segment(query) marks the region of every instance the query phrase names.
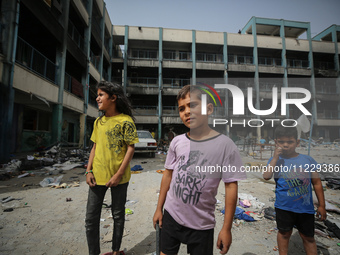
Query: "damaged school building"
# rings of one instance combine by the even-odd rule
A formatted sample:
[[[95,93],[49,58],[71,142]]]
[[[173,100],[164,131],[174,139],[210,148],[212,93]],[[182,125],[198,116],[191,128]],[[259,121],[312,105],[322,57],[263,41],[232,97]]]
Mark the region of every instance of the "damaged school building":
[[[102,79],[121,83],[132,102],[135,112],[137,129],[153,130],[158,138],[162,138],[171,130],[178,134],[184,131],[176,109],[176,94],[183,85],[190,84],[233,84],[242,90],[246,96],[247,87],[253,87],[253,104],[256,109],[269,109],[272,104],[272,87],[302,87],[311,91],[311,99],[304,105],[312,114],[314,124],[313,136],[322,137],[328,142],[340,137],[340,77],[339,59],[340,25],[332,25],[311,38],[311,23],[267,18],[251,17],[248,23],[239,31],[215,32],[152,27],[121,26],[112,24],[104,0],[0,0],[1,18],[0,74],[1,82],[1,161],[8,160],[10,153],[37,150],[60,142],[82,147],[88,146],[94,120],[99,116],[96,100],[96,84]],[[261,128],[220,126],[220,131],[239,136],[247,135],[272,137],[272,129],[268,123]],[[213,116],[217,118],[229,118],[232,114],[232,94],[217,89],[223,106],[218,104]],[[265,118],[296,119],[302,114],[300,110],[291,106],[285,116],[280,116],[280,101],[277,110]],[[258,118],[246,108],[245,115],[232,117],[236,120]]]

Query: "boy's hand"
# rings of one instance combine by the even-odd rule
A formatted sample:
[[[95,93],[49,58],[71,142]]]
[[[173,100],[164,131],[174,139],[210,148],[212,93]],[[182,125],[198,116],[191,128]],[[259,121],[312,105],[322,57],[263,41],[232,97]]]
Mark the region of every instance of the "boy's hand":
[[[162,223],[163,215],[162,211],[158,210],[156,210],[156,211],[153,218],[153,225],[156,230],[156,225],[158,221],[158,223],[160,228],[162,228]]]
[[[108,181],[105,185],[108,187],[113,187],[117,186],[120,182],[122,178],[122,176],[117,174],[117,173],[113,175],[109,181],[109,183]]]
[[[220,249],[220,254],[226,254],[228,251],[231,245],[232,241],[232,237],[231,230],[227,231],[220,231],[220,232],[218,236],[217,244],[217,248]]]
[[[327,215],[326,213],[326,209],[323,207],[319,206],[317,210],[317,212],[316,217],[320,219],[319,220],[323,221],[326,220]]]
[[[93,174],[94,173],[88,173],[86,176],[86,183],[91,187],[92,187],[96,186],[96,183],[95,178]]]
[[[278,146],[276,146],[276,149],[275,147],[273,158],[279,159],[279,155],[283,154],[282,153],[282,148]]]

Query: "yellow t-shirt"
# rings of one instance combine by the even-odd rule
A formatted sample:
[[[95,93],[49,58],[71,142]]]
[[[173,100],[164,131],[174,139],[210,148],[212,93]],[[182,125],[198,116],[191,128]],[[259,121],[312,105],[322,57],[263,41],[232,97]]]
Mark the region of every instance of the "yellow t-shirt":
[[[124,114],[120,114],[112,117],[107,117],[103,116],[99,121],[98,117],[95,122],[91,140],[96,144],[95,155],[92,168],[97,185],[105,185],[118,170],[123,161],[124,158],[127,151],[127,145],[131,145],[139,142],[135,125],[131,117]],[[131,175],[130,164],[129,164],[119,184],[127,183],[130,179]]]

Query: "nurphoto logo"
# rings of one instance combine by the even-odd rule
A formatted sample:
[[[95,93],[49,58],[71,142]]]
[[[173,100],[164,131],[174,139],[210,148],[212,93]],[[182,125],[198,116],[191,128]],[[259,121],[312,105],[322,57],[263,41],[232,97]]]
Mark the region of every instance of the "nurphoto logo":
[[[311,99],[311,92],[304,88],[294,87],[282,87],[280,92],[281,96],[280,100],[281,102],[281,115],[283,116],[287,115],[287,105],[295,105],[304,115],[308,116],[313,115],[302,105],[306,103]],[[214,88],[206,84],[201,83],[212,91],[216,95],[220,102],[221,106],[223,106],[220,96],[216,91],[216,89],[226,89],[231,93],[233,100],[233,105],[232,107],[233,115],[238,115],[240,116],[245,115],[245,97],[242,90],[235,85],[227,84],[215,84]],[[252,114],[260,116],[267,116],[273,114],[277,110],[278,104],[278,87],[272,87],[272,106],[268,109],[255,109],[253,102],[253,87],[247,87],[247,103],[248,109]],[[212,94],[206,89],[200,87],[200,89],[207,93],[202,95],[201,102],[202,100],[201,109],[202,115],[207,115],[207,94],[212,98],[217,107],[216,101]],[[213,119],[213,126],[230,124],[231,125],[242,124],[245,128],[246,124],[245,118],[242,122],[236,122],[231,119]],[[250,119],[247,123],[249,127],[261,127],[264,125],[264,121],[260,119]],[[285,119],[280,121],[282,126],[297,126],[297,121],[293,119]],[[288,98],[290,94],[302,94],[304,97],[296,98]],[[279,119],[266,119],[264,120],[271,123],[272,127],[274,127],[274,122],[281,120]],[[284,125],[289,121],[290,125]]]

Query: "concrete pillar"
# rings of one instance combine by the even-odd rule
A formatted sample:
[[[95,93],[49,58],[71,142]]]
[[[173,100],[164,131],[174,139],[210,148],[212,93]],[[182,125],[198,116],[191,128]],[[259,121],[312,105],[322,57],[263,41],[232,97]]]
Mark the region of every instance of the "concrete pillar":
[[[3,163],[7,162],[10,158],[10,153],[13,148],[8,147],[12,138],[12,126],[14,102],[14,96],[15,92],[13,86],[13,80],[15,60],[16,52],[18,31],[20,0],[16,1],[8,0],[3,0],[1,3],[1,12],[3,29],[2,30],[2,48],[4,57],[0,89],[0,112],[1,116],[0,123],[0,162]]]
[[[89,95],[90,83],[89,85],[90,79],[89,69],[90,67],[90,46],[91,36],[92,20],[92,16],[93,0],[89,0],[86,9],[88,13],[88,27],[85,28],[84,33],[84,48],[86,53],[87,65],[86,72],[83,74],[82,79],[83,88],[84,94],[84,111],[82,115],[80,115],[80,127],[79,146],[85,148],[87,147],[87,140],[86,136],[87,130],[86,131],[87,124],[86,126],[87,120],[87,112],[89,99]],[[84,124],[81,123],[84,122]]]
[[[126,94],[127,80],[127,70],[128,52],[128,42],[129,32],[129,28],[126,24],[125,28],[124,45],[124,64],[123,81],[123,89]]]
[[[310,85],[312,104],[312,117],[314,120],[314,124],[317,125],[317,103],[316,96],[315,81],[314,66],[313,55],[312,40],[311,35],[311,31],[310,24],[307,29],[307,39],[309,42],[309,51],[308,55],[309,63],[309,67],[311,71]]]
[[[162,108],[163,108],[162,104],[162,100],[163,82],[162,72],[163,62],[163,49],[162,45],[163,39],[163,28],[159,28],[159,50],[158,57],[159,61],[158,74],[158,85],[159,89],[158,94],[158,138],[159,140],[162,136]]]
[[[224,83],[227,84],[228,84],[228,52],[227,48],[228,44],[227,39],[227,32],[224,32],[224,41],[223,50],[224,68]],[[224,92],[225,99],[224,102],[224,116],[226,119],[229,115],[229,93],[227,89],[225,89]],[[226,135],[229,136],[229,125],[227,125],[226,128]]]
[[[61,142],[62,132],[63,106],[63,96],[64,90],[65,70],[66,62],[67,42],[68,22],[69,16],[70,0],[63,0],[62,2],[63,10],[61,19],[64,27],[62,44],[60,48],[57,48],[56,57],[56,63],[58,67],[56,74],[56,82],[59,86],[58,97],[58,103],[53,106],[52,131],[52,142]]]
[[[104,1],[103,8],[103,16],[101,18],[100,26],[101,32],[100,30],[101,38],[101,54],[100,59],[99,70],[98,70],[100,74],[100,82],[103,78],[103,72],[104,66],[103,68],[104,54],[104,47],[105,29],[105,14],[106,4]]]
[[[192,85],[196,85],[196,31],[194,30],[192,30]]]
[[[282,62],[282,67],[284,68],[283,87],[288,87],[288,71],[287,67],[286,48],[285,32],[284,28],[285,28],[284,24],[284,20],[281,20],[280,31],[280,35],[282,42],[282,50],[281,54]],[[286,108],[286,116],[288,120],[289,118],[290,113],[289,110],[289,106],[287,103]]]
[[[259,109],[260,109],[260,100],[259,81],[259,71],[258,58],[257,39],[256,23],[256,19],[255,17],[253,18],[252,31],[254,41],[253,56],[253,62],[255,66],[254,82],[255,84],[255,92],[256,98],[255,97],[256,104],[255,102],[256,107],[254,108]],[[259,141],[261,138],[261,127],[257,127],[257,140]],[[257,116],[257,119],[260,119],[260,116]]]
[[[109,43],[109,53],[110,59],[108,73],[108,80],[111,81],[112,81],[112,68],[111,59],[113,55],[112,47],[113,41],[113,25],[111,25],[111,31]]]
[[[332,35],[332,40],[334,44],[335,50],[334,61],[335,65],[335,69],[337,72],[336,86],[336,90],[338,95],[340,94],[340,73],[339,56],[339,52],[337,38],[337,31],[336,26],[333,26]],[[338,113],[338,117],[340,120],[340,101],[339,99],[337,107]],[[339,130],[339,136],[340,134],[340,128]]]
[[[79,136],[80,138],[79,143],[79,147],[82,148],[82,147],[85,148],[86,136],[86,114],[81,114],[79,118],[79,128],[80,132]]]

